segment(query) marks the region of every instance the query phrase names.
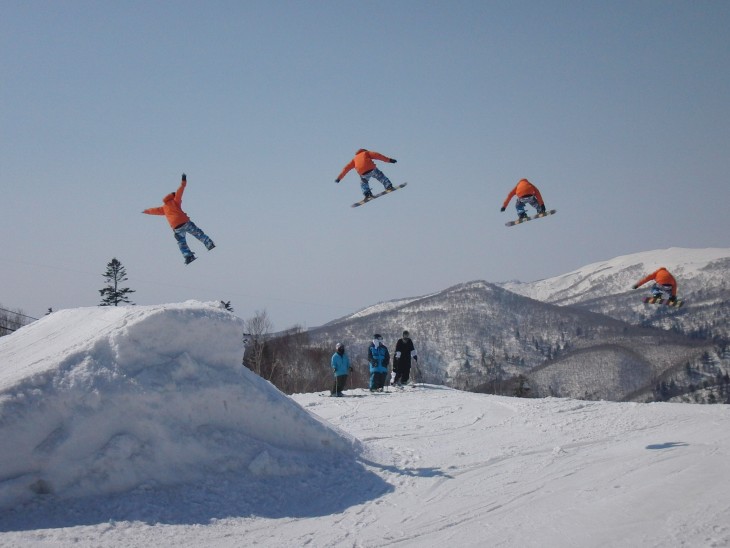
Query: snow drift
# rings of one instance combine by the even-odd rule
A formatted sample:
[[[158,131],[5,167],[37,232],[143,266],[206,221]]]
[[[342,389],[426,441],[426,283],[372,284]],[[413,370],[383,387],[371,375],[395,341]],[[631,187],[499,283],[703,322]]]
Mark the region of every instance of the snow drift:
[[[144,485],[191,482],[206,475],[235,470],[255,476],[294,474],[329,457],[354,456],[358,446],[354,439],[322,422],[241,365],[243,322],[217,305],[191,301],[173,305],[81,308],[56,312],[0,340],[0,489],[0,509],[51,492],[58,497],[77,497],[125,491]]]

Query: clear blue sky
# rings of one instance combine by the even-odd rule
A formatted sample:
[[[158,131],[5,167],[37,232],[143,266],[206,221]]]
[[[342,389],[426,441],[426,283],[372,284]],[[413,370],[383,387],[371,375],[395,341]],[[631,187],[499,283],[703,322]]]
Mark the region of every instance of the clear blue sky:
[[[229,299],[241,318],[265,308],[278,330],[297,324],[312,327],[379,301],[420,295],[473,279],[530,281],[567,272],[588,263],[638,251],[668,247],[726,247],[730,245],[730,1],[389,2],[349,1],[276,2],[0,1],[0,224],[3,240],[0,262],[0,304],[36,316],[53,309],[98,305],[106,264],[115,256],[125,265],[136,304]],[[210,253],[190,239],[199,261],[185,267],[165,219],[140,214],[177,186],[182,171],[189,175],[183,208],[218,244]],[[407,189],[356,210],[348,206],[362,195],[354,172],[337,186],[334,178],[361,146],[399,159],[381,168],[395,183],[409,181]],[[524,176],[537,185],[556,216],[512,229],[504,226],[515,210],[498,211],[508,191]]]

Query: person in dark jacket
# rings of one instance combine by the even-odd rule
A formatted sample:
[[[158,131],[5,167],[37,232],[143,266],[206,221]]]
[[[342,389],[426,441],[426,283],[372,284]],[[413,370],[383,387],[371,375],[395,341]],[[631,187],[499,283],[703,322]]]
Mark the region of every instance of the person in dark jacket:
[[[336,350],[331,359],[331,364],[334,375],[334,384],[331,392],[331,396],[341,397],[347,381],[348,376],[352,369],[348,355],[345,352],[345,346],[341,343],[337,343]]]
[[[394,375],[393,380],[393,384],[398,386],[407,384],[410,378],[411,360],[417,362],[417,354],[412,340],[407,330],[404,330],[401,338],[397,341],[395,349],[393,364],[393,369]]]
[[[390,356],[387,347],[382,343],[383,337],[379,334],[375,334],[371,343],[368,349],[368,358],[370,374],[370,391],[383,391],[388,372],[388,368],[390,361]]]

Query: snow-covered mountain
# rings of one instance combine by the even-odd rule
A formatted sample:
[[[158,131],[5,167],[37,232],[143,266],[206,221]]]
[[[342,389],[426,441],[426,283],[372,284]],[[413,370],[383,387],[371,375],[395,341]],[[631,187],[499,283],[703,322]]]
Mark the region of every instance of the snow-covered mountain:
[[[631,254],[588,265],[572,272],[551,278],[528,283],[510,282],[500,284],[503,288],[534,299],[559,305],[574,305],[635,324],[649,325],[700,336],[730,338],[730,248],[691,249],[687,248],[671,248]],[[678,296],[686,301],[684,307],[678,311],[644,305],[640,297],[648,294],[649,283],[639,290],[631,290],[632,285],[661,266],[665,267],[678,279]]]
[[[374,305],[309,332],[319,342],[348,341],[355,356],[362,361],[371,333],[380,332],[392,346],[403,328],[409,328],[419,346],[423,378],[461,388],[511,394],[517,374],[527,376],[532,395],[553,395],[588,398],[648,400],[682,394],[710,384],[730,369],[730,248],[712,249],[669,248],[624,256],[586,266],[561,276],[530,283],[514,282],[495,284],[480,281],[462,284],[427,296],[401,299]],[[630,286],[663,265],[678,279],[680,297],[686,301],[681,309],[647,305],[640,301],[650,286],[634,291]],[[666,333],[637,328],[655,327]]]
[[[718,352],[710,342],[693,340],[685,336],[661,330],[642,328],[576,307],[558,306],[534,300],[482,280],[455,286],[427,296],[379,304],[309,331],[310,339],[316,343],[331,344],[335,341],[344,342],[358,367],[365,368],[367,347],[373,333],[380,333],[391,350],[404,328],[409,329],[419,352],[419,372],[422,379],[462,389],[511,394],[517,389],[518,375],[529,376],[531,394],[538,396],[552,395],[620,400],[630,398],[645,399],[649,397],[657,379],[666,373],[697,362],[705,355]],[[576,368],[560,360],[572,360],[578,364],[587,363]],[[539,367],[541,373],[533,378],[529,373]]]

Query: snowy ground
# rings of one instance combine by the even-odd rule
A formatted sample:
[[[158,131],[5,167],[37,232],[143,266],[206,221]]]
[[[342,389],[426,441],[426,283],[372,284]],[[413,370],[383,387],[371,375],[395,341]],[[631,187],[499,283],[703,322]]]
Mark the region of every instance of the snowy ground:
[[[135,460],[76,432],[90,429],[89,417],[101,411],[100,432],[114,438],[106,402],[123,400],[129,412],[116,422],[151,454],[166,456],[129,463],[121,477],[129,479],[130,470],[153,474],[172,458],[178,481],[170,481],[170,468],[129,488],[99,492],[81,490],[83,474],[65,490],[9,501],[0,512],[0,546],[58,547],[191,546],[511,546],[570,547],[603,546],[730,546],[730,406],[588,402],[558,399],[527,400],[465,393],[426,384],[386,395],[351,389],[343,399],[305,393],[287,399],[259,380],[241,373],[242,395],[230,383],[228,366],[203,361],[207,344],[220,346],[226,314],[194,304],[171,310],[138,306],[130,310],[142,316],[137,331],[127,315],[107,334],[84,334],[70,312],[61,331],[49,321],[33,324],[48,331],[29,351],[17,335],[40,337],[40,331],[22,330],[0,341],[0,403],[15,398],[13,407],[0,407],[1,486],[18,484],[5,470],[8,456],[28,438],[8,429],[19,409],[28,430],[40,436],[50,427],[27,410],[42,406],[28,386],[66,405],[64,436],[54,435],[40,448],[55,461],[53,468],[31,451],[25,477],[68,464],[79,454],[94,466],[94,478],[118,477],[121,462]],[[203,405],[193,388],[205,383],[210,408],[216,408],[220,394],[240,403],[235,409],[241,423],[208,411],[206,428],[185,430],[164,409],[169,398],[178,412],[185,404],[171,395],[182,389],[193,408]],[[129,366],[120,370],[119,359],[140,364],[140,333],[160,333],[155,345],[168,340],[173,332],[197,330],[199,334],[178,365],[145,359],[146,376]],[[98,393],[94,409],[76,408],[63,395],[70,382],[86,371],[85,384],[113,369],[118,375],[94,386]],[[46,354],[43,367],[38,366],[38,343],[60,352],[68,370],[71,355],[86,356],[75,377],[59,375],[60,365]],[[9,363],[35,375],[6,377]],[[74,341],[75,352],[62,352],[60,340],[69,335]],[[21,393],[25,390],[33,404],[23,408]],[[75,451],[63,448],[65,439],[74,439]],[[98,316],[81,323],[100,325]],[[186,465],[201,463],[195,474]],[[67,383],[42,384],[52,378]],[[147,429],[135,429],[143,418]],[[196,431],[207,435],[195,441]]]

